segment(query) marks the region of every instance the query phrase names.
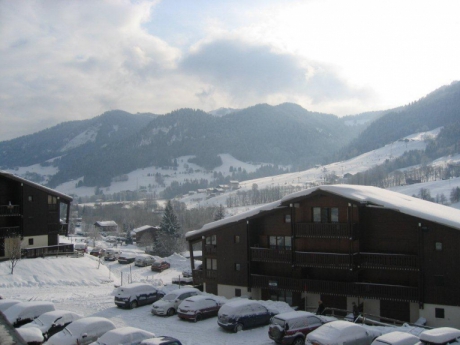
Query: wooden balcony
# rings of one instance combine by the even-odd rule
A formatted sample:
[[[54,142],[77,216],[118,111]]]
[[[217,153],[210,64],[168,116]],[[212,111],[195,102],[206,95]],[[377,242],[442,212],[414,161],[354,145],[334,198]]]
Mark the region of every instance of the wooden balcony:
[[[398,301],[415,302],[419,302],[419,289],[416,287],[412,287],[396,285],[375,284],[362,282],[348,282],[326,281],[307,279],[296,279],[287,277],[283,277],[256,275],[251,275],[251,288],[261,288],[277,290],[285,290],[301,292],[306,291],[321,294],[326,294],[356,297],[381,299]]]
[[[205,279],[203,280],[216,280],[217,278],[217,270],[204,270],[204,275]]]
[[[298,252],[296,251],[294,255],[295,259],[295,266],[307,267],[328,268],[344,269],[348,269],[352,266],[352,262],[351,258],[349,254],[331,253],[305,252]]]
[[[10,227],[0,227],[0,238],[7,238],[20,236],[22,235],[21,230],[19,226],[14,226]]]
[[[294,223],[295,235],[296,237],[307,238],[323,238],[346,239],[353,239],[357,238],[358,234],[358,224],[338,223]]]
[[[5,216],[20,216],[20,209],[19,205],[0,205],[0,216],[4,217]]]
[[[251,248],[251,261],[263,262],[286,263],[292,263],[292,250],[281,250],[265,248]]]
[[[217,250],[217,246],[215,245],[205,245],[204,248],[204,253],[207,254],[216,254]]]
[[[194,269],[192,272],[193,280],[193,284],[195,285],[199,285],[203,284],[203,270]]]
[[[358,257],[358,261],[360,268],[383,269],[398,270],[402,270],[419,271],[419,266],[418,257],[415,255],[391,254],[372,253],[359,253]]]

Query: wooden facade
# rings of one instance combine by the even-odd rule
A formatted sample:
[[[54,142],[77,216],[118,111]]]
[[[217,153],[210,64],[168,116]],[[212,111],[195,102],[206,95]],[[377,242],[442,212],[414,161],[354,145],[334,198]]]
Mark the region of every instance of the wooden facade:
[[[453,312],[460,324],[460,257],[460,211],[443,206],[458,216],[458,227],[432,221],[432,217],[415,214],[356,199],[345,193],[341,196],[339,188],[332,193],[319,187],[302,196],[288,196],[272,209],[240,215],[227,220],[209,224],[202,230],[188,232],[187,237],[191,248],[201,242],[203,250],[203,270],[193,270],[196,278],[203,282],[206,291],[230,296],[233,288],[236,295],[242,289],[255,298],[283,300],[294,306],[303,307],[307,296],[319,296],[330,307],[345,309],[355,300],[365,301],[383,317],[413,322],[419,317],[432,318],[424,310],[425,305],[434,306],[434,309],[459,308]],[[437,317],[433,324],[459,326]],[[424,203],[428,202],[412,198],[413,202]],[[365,194],[366,187],[360,187],[360,192]],[[376,187],[367,187],[375,193]]]
[[[29,248],[58,245],[58,238],[59,234],[66,235],[68,231],[70,205],[72,198],[66,195],[8,173],[0,171],[0,260],[5,258],[8,254],[9,239],[15,238],[19,237],[22,241],[22,248]],[[61,216],[61,207],[63,205],[67,208]]]

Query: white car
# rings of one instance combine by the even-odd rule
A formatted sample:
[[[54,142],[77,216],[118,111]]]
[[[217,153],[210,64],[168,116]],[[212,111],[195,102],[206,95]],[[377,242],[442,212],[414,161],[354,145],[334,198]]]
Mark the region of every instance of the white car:
[[[311,345],[325,344],[332,345],[370,345],[374,339],[383,334],[376,330],[369,329],[357,324],[346,321],[334,321],[332,322],[326,323],[307,335],[306,340],[306,344]]]
[[[108,319],[101,317],[84,317],[72,323],[64,329],[51,337],[48,340],[45,344],[48,345],[86,345],[97,340],[101,336],[107,332],[116,328],[114,324]]]
[[[412,345],[416,344],[419,340],[420,339],[416,336],[412,334],[404,332],[396,331],[385,334],[383,335],[382,335],[375,339],[371,345]]]
[[[54,310],[56,311],[47,312],[43,314],[30,323],[24,325],[19,328],[18,331],[20,333],[25,329],[34,328],[38,328],[42,333],[44,338],[47,339],[63,329],[72,322],[82,318],[82,316],[76,313],[64,310]]]
[[[4,300],[0,300],[0,312],[2,312],[2,313],[12,306],[21,302],[22,301],[10,299],[6,299]]]
[[[21,326],[34,320],[34,319],[47,312],[56,310],[54,304],[50,302],[45,302],[35,301],[33,302],[23,302],[15,304],[9,308],[4,312],[6,319],[16,328]]]
[[[140,344],[143,340],[155,337],[155,334],[144,330],[133,327],[124,327],[116,329],[107,332],[103,335],[95,342],[91,343],[91,345],[136,345]]]
[[[181,302],[187,298],[193,296],[202,294],[198,289],[192,288],[183,288],[181,289],[177,289],[172,291],[165,296],[160,300],[153,303],[152,306],[151,313],[154,315],[164,315],[171,316],[175,314],[178,307]]]
[[[438,328],[427,330],[421,333],[419,337],[421,341],[416,344],[421,345],[429,343],[430,344],[443,344],[456,345],[460,345],[460,330],[458,329],[447,327]]]
[[[147,266],[151,266],[155,260],[155,259],[153,256],[145,254],[141,254],[141,255],[136,256],[135,261],[135,266],[143,267]]]

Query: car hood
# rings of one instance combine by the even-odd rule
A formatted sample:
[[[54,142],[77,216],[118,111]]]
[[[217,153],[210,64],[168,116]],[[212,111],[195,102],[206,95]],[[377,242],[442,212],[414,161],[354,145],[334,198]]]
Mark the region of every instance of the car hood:
[[[165,308],[163,307],[168,307],[174,305],[174,301],[170,301],[161,300],[154,302],[152,306],[156,306],[161,308],[161,307]]]
[[[50,327],[50,325],[40,325],[33,323],[29,323],[20,327],[20,329],[25,329],[34,328],[38,329],[43,333],[47,332]]]
[[[61,331],[61,332],[58,333],[49,338],[47,342],[45,343],[48,345],[72,345],[76,344],[77,338],[76,336],[66,334]]]

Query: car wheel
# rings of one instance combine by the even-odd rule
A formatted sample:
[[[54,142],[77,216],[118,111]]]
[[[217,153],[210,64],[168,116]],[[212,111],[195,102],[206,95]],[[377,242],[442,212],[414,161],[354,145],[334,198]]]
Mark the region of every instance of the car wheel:
[[[195,322],[203,320],[202,319],[202,315],[201,314],[197,314],[194,320]]]
[[[171,316],[175,314],[175,310],[174,308],[170,308],[169,310],[168,308],[167,315],[167,316]]]
[[[139,307],[138,306],[138,305],[137,301],[133,301],[132,303],[131,301],[130,307],[131,309]]]
[[[243,324],[239,323],[235,325],[235,330],[234,328],[235,333],[237,333],[243,330]]]
[[[303,338],[299,337],[297,338],[296,338],[292,344],[295,345],[303,345],[305,344],[305,340]]]

